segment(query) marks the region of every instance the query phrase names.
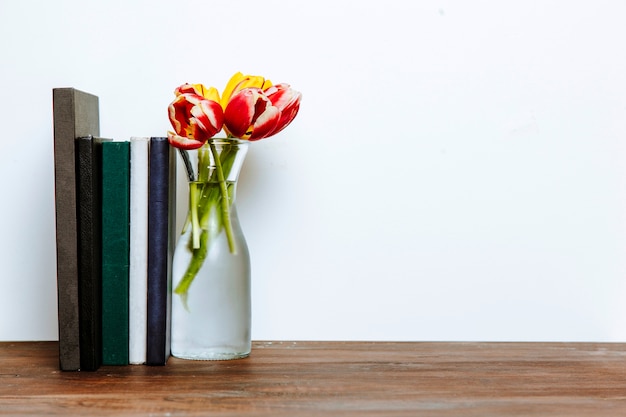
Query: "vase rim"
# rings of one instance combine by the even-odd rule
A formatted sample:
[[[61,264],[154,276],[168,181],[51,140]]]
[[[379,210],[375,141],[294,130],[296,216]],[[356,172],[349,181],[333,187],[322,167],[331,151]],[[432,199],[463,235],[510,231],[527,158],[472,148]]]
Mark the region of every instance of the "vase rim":
[[[211,142],[215,144],[223,143],[236,144],[247,144],[251,141],[238,138],[217,137],[213,137],[209,139],[208,138],[207,143]]]

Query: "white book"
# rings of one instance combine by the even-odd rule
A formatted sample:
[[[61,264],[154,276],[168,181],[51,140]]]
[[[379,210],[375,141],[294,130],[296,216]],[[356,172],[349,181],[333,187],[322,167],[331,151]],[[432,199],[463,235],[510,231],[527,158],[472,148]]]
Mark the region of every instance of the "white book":
[[[131,137],[130,142],[130,254],[129,277],[129,360],[130,364],[144,364],[146,360],[147,336],[147,291],[148,235],[148,201],[149,137]]]

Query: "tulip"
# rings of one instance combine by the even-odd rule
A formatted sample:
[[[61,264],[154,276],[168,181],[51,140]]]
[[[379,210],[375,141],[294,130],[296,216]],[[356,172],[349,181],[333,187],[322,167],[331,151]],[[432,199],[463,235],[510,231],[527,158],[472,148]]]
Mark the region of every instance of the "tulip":
[[[280,113],[278,108],[274,107],[271,102],[259,88],[246,88],[233,96],[226,107],[224,114],[224,128],[229,135],[242,139],[254,141],[264,137],[274,130],[280,118]]]
[[[254,141],[274,135],[284,129],[295,117],[299,109],[301,94],[291,88],[286,84],[279,84],[268,88],[264,91],[259,88],[245,88],[234,95],[227,104],[224,114],[224,127],[229,135],[243,139]]]
[[[212,137],[221,130],[223,123],[223,111],[218,101],[208,99],[203,96],[196,93],[194,87],[189,88],[190,85],[183,85],[174,92],[178,95],[170,105],[168,109],[170,121],[174,129],[174,132],[168,132],[168,138],[171,145],[178,148],[187,149],[195,149],[201,147],[208,139]]]

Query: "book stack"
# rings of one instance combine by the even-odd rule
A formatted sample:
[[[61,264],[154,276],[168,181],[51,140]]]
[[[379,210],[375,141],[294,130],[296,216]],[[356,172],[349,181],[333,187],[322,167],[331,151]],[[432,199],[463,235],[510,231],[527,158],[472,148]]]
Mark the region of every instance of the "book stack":
[[[176,164],[175,153],[165,137],[135,137],[119,141],[100,138],[98,100],[96,96],[71,88],[53,89],[57,267],[59,330],[59,369],[66,371],[93,371],[104,365],[127,365],[132,364],[165,365],[169,357],[171,261],[173,255],[175,234],[175,180]]]

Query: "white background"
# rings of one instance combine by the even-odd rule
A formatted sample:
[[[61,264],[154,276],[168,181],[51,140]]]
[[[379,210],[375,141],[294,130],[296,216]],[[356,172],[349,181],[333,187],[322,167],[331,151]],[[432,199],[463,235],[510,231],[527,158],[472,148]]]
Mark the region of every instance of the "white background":
[[[125,140],[131,136],[162,136],[170,126],[165,112],[175,87],[184,82],[200,82],[222,88],[233,72],[263,74],[275,82],[287,82],[304,94],[300,114],[290,127],[277,136],[252,145],[242,174],[238,195],[239,213],[253,258],[253,339],[626,341],[626,53],[626,3],[612,0],[566,1],[369,0],[263,1],[1,0],[0,5],[0,177],[2,201],[0,205],[0,340],[53,340],[57,338],[52,119],[52,88],[74,87],[100,96],[101,135]]]

